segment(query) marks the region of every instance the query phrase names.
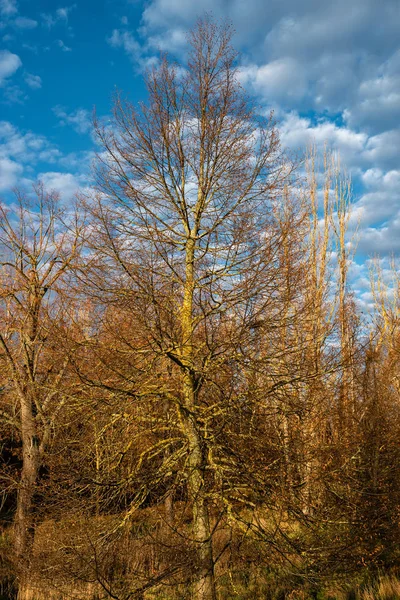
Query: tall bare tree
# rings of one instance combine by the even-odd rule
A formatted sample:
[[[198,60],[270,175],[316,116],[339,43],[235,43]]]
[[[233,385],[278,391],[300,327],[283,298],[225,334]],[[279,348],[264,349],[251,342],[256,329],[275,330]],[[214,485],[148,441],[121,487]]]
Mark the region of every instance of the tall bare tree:
[[[141,305],[141,328],[152,351],[168,360],[178,369],[180,384],[169,400],[178,411],[180,428],[187,447],[185,466],[188,496],[192,505],[192,534],[196,550],[193,599],[216,599],[213,547],[213,528],[211,524],[207,481],[213,468],[213,432],[210,425],[222,409],[218,393],[212,393],[217,371],[248,347],[252,325],[265,315],[278,289],[278,248],[282,233],[274,216],[274,204],[281,201],[280,193],[285,182],[289,182],[293,165],[280,151],[278,136],[272,120],[259,117],[241,89],[236,73],[236,55],[230,44],[231,30],[206,19],[198,22],[189,39],[191,49],[186,69],[180,70],[164,58],[159,66],[147,75],[148,102],[137,108],[117,96],[112,126],[106,129],[97,124],[97,136],[104,150],[98,156],[96,217],[98,225],[96,236],[100,262],[119,266],[119,279],[102,290],[128,295]]]
[[[15,208],[0,208],[0,292],[2,321],[0,331],[0,356],[6,377],[3,393],[6,400],[3,417],[13,422],[19,432],[22,446],[22,466],[14,524],[14,545],[20,579],[20,597],[29,565],[31,547],[33,539],[33,501],[37,486],[40,469],[43,465],[45,454],[57,421],[57,417],[64,400],[59,388],[68,366],[68,357],[56,350],[55,331],[63,322],[63,305],[60,298],[63,280],[76,262],[81,246],[81,225],[73,218],[64,220],[56,193],[47,193],[40,183],[34,188],[34,199],[17,192]]]

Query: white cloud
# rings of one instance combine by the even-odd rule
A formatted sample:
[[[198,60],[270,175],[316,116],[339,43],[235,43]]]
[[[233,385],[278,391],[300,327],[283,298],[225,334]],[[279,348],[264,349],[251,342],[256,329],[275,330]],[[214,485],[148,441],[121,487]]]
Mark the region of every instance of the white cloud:
[[[0,191],[8,190],[17,185],[18,179],[21,175],[23,170],[22,166],[16,162],[6,157],[0,157]]]
[[[13,187],[28,188],[36,179],[41,179],[48,189],[52,189],[60,193],[63,199],[68,202],[78,191],[88,192],[89,180],[90,167],[94,152],[82,152],[63,155],[46,137],[34,133],[30,131],[22,132],[11,123],[7,121],[0,121],[0,192],[9,192]]]
[[[358,230],[358,251],[365,255],[384,254],[400,251],[400,174],[398,156],[398,150],[400,143],[400,131],[392,131],[369,137],[366,132],[357,132],[345,126],[340,126],[326,119],[321,119],[313,122],[308,118],[301,117],[294,111],[285,116],[279,126],[283,146],[291,149],[302,150],[307,146],[314,145],[322,156],[325,146],[339,153],[341,164],[348,168],[357,183],[358,195],[352,207],[350,225],[350,231]]]
[[[173,24],[191,24],[200,13],[213,11],[216,17],[220,16],[220,5],[224,1],[200,0],[196,2],[182,2],[179,0],[154,0],[148,3],[143,13],[143,20],[146,26],[153,28],[163,28],[168,27]]]
[[[143,12],[143,26],[141,32],[151,45],[153,39],[160,48],[181,52],[184,45],[175,43],[173,39],[185,40],[185,33],[195,22],[199,15],[210,12],[217,18],[232,20],[236,32],[235,45],[245,47],[248,62],[253,68],[254,91],[262,95],[268,104],[275,100],[288,109],[313,109],[337,114],[346,110],[353,120],[349,125],[353,127],[355,122],[365,122],[373,111],[378,125],[381,112],[381,121],[390,120],[393,128],[400,104],[397,99],[400,88],[396,79],[400,70],[390,66],[398,46],[398,33],[400,26],[400,14],[397,0],[351,0],[337,0],[333,3],[316,0],[281,0],[275,3],[259,0],[199,0],[194,3],[177,0],[149,0]],[[375,77],[376,72],[376,90],[371,96],[364,83]],[[373,99],[378,93],[382,110]],[[392,88],[388,95],[382,85]],[[284,94],[284,84],[287,80],[288,85]]]
[[[4,82],[5,80],[16,72],[21,66],[22,62],[18,55],[12,53],[7,50],[2,50],[0,53],[0,87]]]
[[[386,171],[392,170],[398,166],[398,149],[400,145],[400,130],[389,131],[373,136],[368,136],[367,132],[354,130],[344,125],[338,125],[334,122],[326,118],[318,118],[313,123],[310,118],[300,117],[297,112],[293,111],[284,115],[279,126],[283,146],[297,150],[304,150],[307,146],[315,145],[319,151],[323,152],[325,146],[339,153],[342,162],[354,176],[359,176],[364,170],[376,167]]]
[[[298,64],[294,58],[286,57],[271,62],[261,66],[251,65],[242,67],[239,73],[239,78],[244,85],[251,88],[257,95],[265,96],[269,101],[298,98],[302,98],[307,93],[307,79],[301,65]]]
[[[345,109],[344,114],[347,123],[352,127],[361,126],[373,132],[380,132],[398,125],[400,118],[400,50],[398,50],[374,72],[368,74],[369,76],[360,81],[352,105]],[[371,74],[376,75],[371,78]]]
[[[169,33],[168,38],[164,35],[147,35],[144,28],[143,32],[146,38],[148,48],[156,52],[164,52],[173,53],[179,55],[187,45],[187,38],[186,31],[182,28],[174,28]]]
[[[38,46],[33,44],[31,44],[24,42],[22,45],[23,48],[30,51],[31,52],[35,54],[39,53],[38,52]]]
[[[345,127],[339,127],[333,121],[323,120],[313,125],[309,118],[300,117],[296,112],[292,112],[286,115],[279,127],[283,146],[289,148],[297,150],[302,150],[314,144],[322,153],[326,144],[331,149],[339,152],[343,163],[350,167],[359,165],[360,157],[366,148],[368,137],[364,132],[359,133]]]
[[[122,48],[139,69],[159,49],[174,53],[180,59],[186,51],[186,34],[204,12],[212,13],[214,19],[231,19],[236,32],[233,42],[238,49],[243,51],[239,74],[241,82],[257,99],[263,108],[274,108],[280,119],[279,127],[283,147],[303,151],[307,145],[315,144],[322,153],[325,145],[340,154],[341,162],[354,178],[357,194],[351,226],[355,227],[358,218],[362,219],[360,234],[360,247],[363,254],[400,246],[400,197],[397,191],[398,181],[400,134],[400,53],[399,46],[400,14],[397,0],[337,0],[333,3],[316,0],[281,0],[275,3],[258,0],[200,0],[184,3],[180,0],[148,0],[143,10],[141,27],[134,33],[123,28],[114,30],[108,40],[113,47]]]
[[[62,8],[60,8],[56,10],[56,16],[59,20],[63,20],[67,21],[68,17],[68,13],[71,9],[71,7],[68,8],[66,7]]]
[[[57,20],[50,14],[42,14],[41,16],[43,25],[50,29],[56,24]]]
[[[3,95],[4,97],[4,102],[7,104],[23,104],[29,98],[24,91],[17,85],[8,85],[4,89]]]
[[[54,13],[44,13],[41,15],[42,19],[42,23],[49,29],[53,28],[57,24],[61,22],[67,25],[69,17],[69,13],[76,8],[76,4],[72,5],[58,8]]]
[[[134,37],[131,32],[127,31],[123,31],[118,29],[114,29],[111,35],[107,40],[110,46],[117,48],[122,47],[128,55],[129,55],[133,58],[141,54],[141,47],[138,41]]]
[[[107,38],[107,41],[110,46],[114,48],[122,48],[129,57],[132,62],[134,67],[139,70],[148,67],[157,62],[157,57],[147,55],[148,45],[141,45],[137,39],[133,35],[130,31],[127,31],[118,29],[114,29],[110,37]]]
[[[91,130],[92,126],[92,122],[90,114],[86,109],[80,108],[68,113],[63,106],[58,105],[52,109],[54,113],[58,118],[60,126],[70,125],[78,133],[83,134],[87,133]]]
[[[360,199],[354,204],[352,222],[358,219],[360,223],[359,234],[359,250],[364,253],[372,255],[377,254],[386,254],[400,251],[400,170],[384,171],[376,167],[372,167],[364,172],[361,177],[365,190]]]
[[[62,49],[62,51],[66,52],[70,52],[72,49],[66,45],[63,41],[64,40],[58,39],[56,42],[58,46]]]
[[[93,158],[93,152],[82,152],[63,155],[46,137],[29,132],[21,132],[14,125],[7,121],[0,121],[0,191],[9,191],[15,186],[24,187],[36,179],[41,179],[48,189],[52,189],[60,193],[63,199],[67,201],[71,199],[77,191],[88,191],[88,175],[90,171],[90,165]],[[55,166],[50,170],[45,170],[50,163]],[[43,171],[37,174],[39,165]],[[69,172],[63,172],[64,168]]]
[[[45,186],[49,190],[53,190],[59,193],[64,200],[68,200],[74,197],[74,195],[83,189],[86,189],[85,184],[85,178],[82,176],[76,176],[70,173],[54,172],[45,172],[43,173],[39,173],[38,178]]]
[[[366,148],[365,155],[369,162],[379,167],[391,169],[399,166],[400,131],[400,129],[395,129],[393,130],[384,132],[369,138]]]
[[[75,174],[79,174],[87,178],[91,168],[92,163],[96,155],[94,151],[80,151],[82,152],[70,153],[60,157],[57,162],[61,167],[69,171],[73,171]]]
[[[0,14],[5,17],[15,15],[18,11],[18,6],[16,0],[0,0]]]
[[[29,131],[25,133],[21,133],[18,129],[9,122],[5,121],[0,121],[0,158],[9,158],[23,164],[34,165],[41,161],[50,162],[54,162],[61,157],[60,151],[43,136],[35,134]]]
[[[386,255],[400,252],[400,215],[396,215],[396,217],[391,220],[390,224],[384,226],[367,228],[362,231],[358,246],[358,250],[370,256],[377,255]]]
[[[354,206],[354,211],[359,213],[363,220],[363,224],[368,226],[381,221],[385,221],[389,219],[400,210],[400,170],[393,170],[388,172],[384,172],[380,169],[376,168],[371,168],[362,174],[362,181],[365,188],[365,192]]]
[[[24,17],[17,17],[13,22],[14,26],[18,28],[19,29],[33,29],[37,27],[38,23],[36,20]]]
[[[40,76],[28,73],[25,73],[24,77],[25,81],[30,88],[35,89],[40,89],[42,86],[42,81]]]

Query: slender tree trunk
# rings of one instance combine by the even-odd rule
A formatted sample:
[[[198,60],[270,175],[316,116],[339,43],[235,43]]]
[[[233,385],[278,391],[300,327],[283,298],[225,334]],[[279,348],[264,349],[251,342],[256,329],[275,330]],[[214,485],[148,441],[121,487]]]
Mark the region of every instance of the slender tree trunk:
[[[169,524],[173,524],[174,520],[173,491],[169,491],[164,499],[165,515],[166,520]],[[170,408],[168,400],[165,399],[163,409],[164,417],[167,423],[169,423],[169,410]],[[167,462],[171,454],[171,451],[169,447],[167,447],[164,452],[164,457]],[[169,433],[169,427],[168,429],[168,435]]]
[[[23,599],[25,585],[29,583],[29,574],[31,558],[31,552],[34,536],[32,518],[32,503],[39,471],[41,448],[34,413],[35,375],[35,366],[37,349],[36,345],[39,326],[39,317],[42,297],[38,288],[36,274],[33,270],[29,275],[31,281],[28,294],[29,311],[27,323],[27,333],[23,342],[25,366],[27,380],[24,385],[20,387],[21,429],[23,464],[17,502],[17,507],[15,519],[15,551],[18,563],[19,577],[18,600]]]
[[[32,516],[32,502],[36,486],[40,462],[40,454],[39,443],[32,409],[32,405],[28,397],[21,400],[21,421],[22,443],[23,464],[17,502],[17,506],[14,523],[14,546],[16,557],[18,562],[19,582],[19,589],[18,598],[22,598],[24,586],[28,581],[31,549],[33,541]]]
[[[290,450],[290,426],[289,419],[288,415],[284,414],[282,422],[283,442],[283,446],[285,462],[285,484],[290,500],[292,500],[293,492],[293,485],[292,468]]]

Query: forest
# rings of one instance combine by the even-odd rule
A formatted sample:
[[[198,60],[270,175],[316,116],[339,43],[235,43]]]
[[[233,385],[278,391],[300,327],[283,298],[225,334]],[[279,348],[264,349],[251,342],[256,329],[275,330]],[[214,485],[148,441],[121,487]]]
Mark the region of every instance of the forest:
[[[16,189],[13,201],[0,205],[0,597],[5,599],[32,600],[229,600],[336,600],[400,599],[400,382],[399,378],[400,324],[399,274],[394,261],[390,278],[378,258],[370,261],[371,312],[361,312],[349,280],[357,242],[350,232],[352,187],[336,156],[304,149],[304,157],[290,155],[281,145],[273,114],[264,117],[240,85],[231,28],[204,17],[190,33],[187,65],[176,64],[165,56],[146,75],[147,101],[135,106],[121,94],[115,96],[111,121],[93,120],[98,149],[90,192],[78,194],[73,207],[39,181],[33,190]]]

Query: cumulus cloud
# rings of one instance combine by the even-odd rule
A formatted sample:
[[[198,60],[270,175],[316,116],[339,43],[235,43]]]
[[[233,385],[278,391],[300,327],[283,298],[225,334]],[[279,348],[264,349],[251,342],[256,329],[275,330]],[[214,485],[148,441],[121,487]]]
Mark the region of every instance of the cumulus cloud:
[[[359,131],[343,125],[338,125],[333,121],[320,116],[314,123],[311,118],[301,117],[297,112],[293,111],[284,115],[279,125],[283,146],[296,150],[303,149],[311,145],[315,146],[322,154],[325,147],[338,152],[342,160],[342,164],[355,176],[360,177],[363,183],[362,173],[368,169],[375,167],[386,171],[390,171],[398,167],[399,163],[398,156],[398,150],[400,143],[400,130],[396,129],[371,136],[365,131]]]
[[[345,166],[352,176],[357,188],[357,193],[354,197],[351,209],[350,229],[353,233],[358,228],[358,252],[365,255],[383,254],[400,251],[400,174],[398,156],[398,149],[400,142],[400,131],[393,131],[369,137],[367,133],[353,130],[345,126],[340,126],[327,119],[320,119],[314,122],[309,118],[301,117],[293,111],[284,117],[279,126],[283,146],[294,150],[303,149],[308,146],[314,146],[322,155],[326,147],[339,154],[341,164]]]
[[[118,29],[113,29],[111,36],[107,40],[110,46],[117,48],[123,48],[127,54],[134,58],[140,55],[142,51],[141,46],[135,38],[131,32]]]
[[[59,124],[62,126],[70,125],[77,133],[83,134],[87,133],[91,130],[92,126],[92,122],[90,114],[86,109],[79,108],[72,112],[68,113],[64,107],[60,105],[56,105],[52,110],[59,120]]]
[[[142,30],[142,34],[146,36],[146,44],[149,49],[156,52],[163,52],[174,53],[179,55],[186,46],[187,42],[187,35],[185,30],[180,28],[173,28],[167,37],[162,34],[147,35],[146,30]]]
[[[154,0],[147,4],[143,13],[143,21],[147,27],[154,29],[167,27],[168,29],[172,29],[174,25],[183,25],[190,26],[200,13],[214,11],[215,17],[220,17],[223,0],[218,0],[215,2],[212,0],[201,0],[195,3],[189,2],[182,3],[180,0]]]
[[[14,54],[7,50],[2,50],[0,53],[0,86],[4,83],[6,79],[13,75],[21,66],[22,62],[18,55]]]
[[[40,173],[38,177],[44,184],[46,188],[62,193],[68,196],[72,196],[79,188],[79,185],[76,179],[73,175],[69,173],[53,172],[48,172],[44,173]]]
[[[28,73],[25,73],[24,78],[25,81],[30,88],[35,89],[40,89],[42,86],[42,81],[40,76]]]
[[[306,75],[295,59],[287,57],[272,61],[264,65],[258,66],[254,64],[242,67],[239,73],[239,78],[243,85],[252,90],[255,94],[264,96],[269,100],[289,102],[304,97],[308,88]]]
[[[360,251],[364,253],[386,252],[399,246],[400,198],[396,188],[399,165],[398,152],[400,145],[400,56],[398,32],[400,28],[400,14],[397,0],[337,0],[334,4],[315,0],[281,0],[277,3],[258,0],[198,0],[194,3],[177,0],[149,0],[143,9],[141,26],[135,32],[116,28],[108,39],[110,45],[124,50],[139,69],[145,59],[158,49],[166,50],[181,59],[186,51],[186,33],[203,13],[210,12],[217,19],[231,21],[236,32],[234,44],[241,51],[239,77],[244,87],[256,96],[263,110],[274,108],[280,120],[279,126],[283,147],[300,150],[313,143],[322,153],[325,145],[339,153],[342,162],[353,177],[357,193],[351,225],[353,229],[360,218]]]
[[[133,61],[139,64],[143,59],[143,46],[154,51],[159,49],[178,54],[184,52],[186,47],[186,33],[200,15],[208,12],[218,19],[232,21],[236,32],[235,45],[245,50],[241,74],[242,80],[264,103],[289,110],[313,110],[334,115],[342,112],[350,128],[363,127],[369,133],[378,133],[398,123],[400,107],[400,89],[398,41],[400,18],[397,0],[354,0],[349,4],[347,0],[337,0],[334,4],[315,0],[282,0],[278,3],[260,0],[199,0],[193,3],[176,0],[150,0],[143,10],[142,25],[136,33],[115,29],[109,39],[111,45],[123,48]]]
[[[148,45],[146,48],[146,44],[141,44],[135,36],[129,30],[114,29],[111,35],[106,39],[109,45],[114,48],[122,48],[130,59],[133,65],[137,70],[141,70],[152,65],[157,61],[156,57],[147,55]]]
[[[48,188],[60,192],[67,201],[79,190],[87,190],[91,162],[93,158],[94,152],[82,152],[63,155],[58,148],[44,136],[36,134],[30,131],[23,132],[7,121],[0,121],[0,191],[6,192],[11,190],[14,186],[23,186],[35,179],[40,178]],[[37,176],[38,170],[42,171]]]
[[[89,173],[94,159],[97,154],[92,150],[87,151],[73,152],[60,157],[57,161],[57,163],[60,167],[69,171],[70,172],[74,172],[77,177],[78,174],[84,178],[88,179],[88,173]]]
[[[252,52],[265,53],[266,49],[273,58],[290,55],[307,54],[308,58],[321,54],[321,47],[337,52],[341,49],[349,50],[354,44],[367,43],[364,38],[365,30],[379,22],[388,22],[387,30],[382,27],[374,27],[368,36],[373,44],[385,37],[385,46],[397,38],[396,25],[393,21],[398,17],[396,0],[387,0],[384,5],[378,0],[352,0],[351,6],[346,0],[338,0],[334,3],[323,3],[318,0],[282,0],[278,2],[266,2],[262,0],[249,0],[245,3],[241,0],[199,0],[195,3],[183,3],[178,0],[151,0],[146,6],[143,15],[144,25],[150,29],[168,30],[182,26],[186,29],[191,26],[198,16],[206,11],[211,12],[218,18],[227,18],[232,21],[237,31],[239,41],[248,43],[251,35]]]
[[[359,251],[368,254],[385,254],[400,251],[400,170],[384,171],[378,168],[373,167],[362,173],[362,180],[365,191],[353,207],[353,217],[360,220],[359,238]]]
[[[393,130],[384,132],[369,138],[365,153],[366,158],[372,163],[379,167],[387,169],[392,169],[399,166],[400,129],[398,128]]]
[[[29,131],[24,133],[20,132],[14,125],[7,121],[0,121],[0,158],[8,158],[20,163],[33,165],[39,162],[54,162],[61,157],[60,151],[43,136],[35,134]]]
[[[358,248],[359,252],[369,255],[382,255],[395,253],[398,254],[400,250],[400,215],[396,215],[396,217],[391,220],[390,224],[384,226],[367,228],[361,233]]]
[[[87,189],[85,185],[86,181],[84,176],[77,176],[71,173],[55,172],[42,172],[44,173],[39,173],[38,178],[45,186],[49,190],[53,190],[59,193],[64,200],[72,199],[78,192]]]
[[[362,132],[357,132],[348,128],[338,126],[334,122],[324,119],[316,123],[312,123],[310,118],[301,117],[294,111],[285,116],[279,126],[283,146],[296,150],[314,146],[322,153],[326,145],[330,149],[336,151],[340,154],[343,163],[350,167],[360,167],[360,156],[362,157],[368,142],[368,137],[366,133]]]
[[[23,168],[20,164],[6,157],[0,157],[0,191],[8,190],[14,187],[18,182],[18,178],[22,175]]]
[[[387,0],[383,3],[378,0],[338,0],[333,4],[316,0],[282,0],[278,2],[266,2],[262,0],[249,0],[245,3],[239,0],[199,0],[195,3],[183,3],[178,0],[150,0],[143,13],[143,32],[149,40],[157,40],[159,46],[174,51],[184,47],[174,42],[174,38],[185,41],[184,34],[204,11],[210,11],[217,18],[232,20],[236,33],[236,44],[245,49],[250,65],[247,74],[259,94],[268,96],[267,102],[276,101],[290,109],[307,107],[334,113],[346,111],[352,126],[366,121],[375,110],[379,115],[380,105],[374,107],[374,98],[379,97],[382,110],[386,109],[387,118],[393,125],[400,104],[397,99],[400,88],[396,75],[400,70],[395,68],[400,18],[397,0]],[[286,96],[283,85],[288,83]]]
[[[110,31],[106,41],[113,48],[124,51],[138,71],[156,62],[157,50],[166,50],[180,58],[186,50],[186,33],[200,15],[208,11],[217,19],[230,19],[236,31],[235,46],[242,51],[239,77],[246,89],[256,95],[261,107],[276,107],[280,120],[280,129],[283,145],[295,149],[302,149],[313,142],[321,151],[326,143],[338,152],[356,181],[357,194],[352,225],[361,218],[360,247],[362,252],[367,253],[397,248],[400,230],[398,179],[399,168],[398,151],[400,144],[400,55],[398,39],[400,20],[397,0],[337,0],[334,4],[315,0],[281,0],[275,3],[258,0],[198,0],[194,3],[177,0],[149,0],[144,4],[140,28],[131,31],[128,16],[121,16],[118,28]],[[78,133],[90,132],[90,114],[81,108],[71,111],[61,105],[53,108],[60,125],[73,127]],[[15,28],[23,29],[34,28],[36,21],[18,16],[16,0],[0,0],[0,11],[4,20]],[[49,29],[68,25],[71,10],[77,5],[67,5],[42,15],[42,24]],[[6,82],[21,65],[17,55],[0,53],[0,82]],[[63,167],[58,164],[45,175],[57,182],[57,176],[70,191],[77,181],[74,175],[62,173]],[[19,87],[7,84],[7,94],[22,102],[23,94]],[[42,83],[38,76],[25,74],[25,82],[33,89]],[[61,39],[53,42],[65,53],[72,49]],[[25,144],[25,153],[29,155],[27,135],[18,134],[16,139]],[[12,162],[19,161],[10,154],[5,157]],[[64,37],[61,32],[55,37]]]
[[[360,81],[357,87],[354,102],[349,107],[344,110],[344,115],[347,123],[352,127],[361,126],[371,132],[377,133],[389,128],[397,126],[400,118],[400,50],[392,55],[389,59],[379,66],[374,76],[370,75],[363,80]]]

